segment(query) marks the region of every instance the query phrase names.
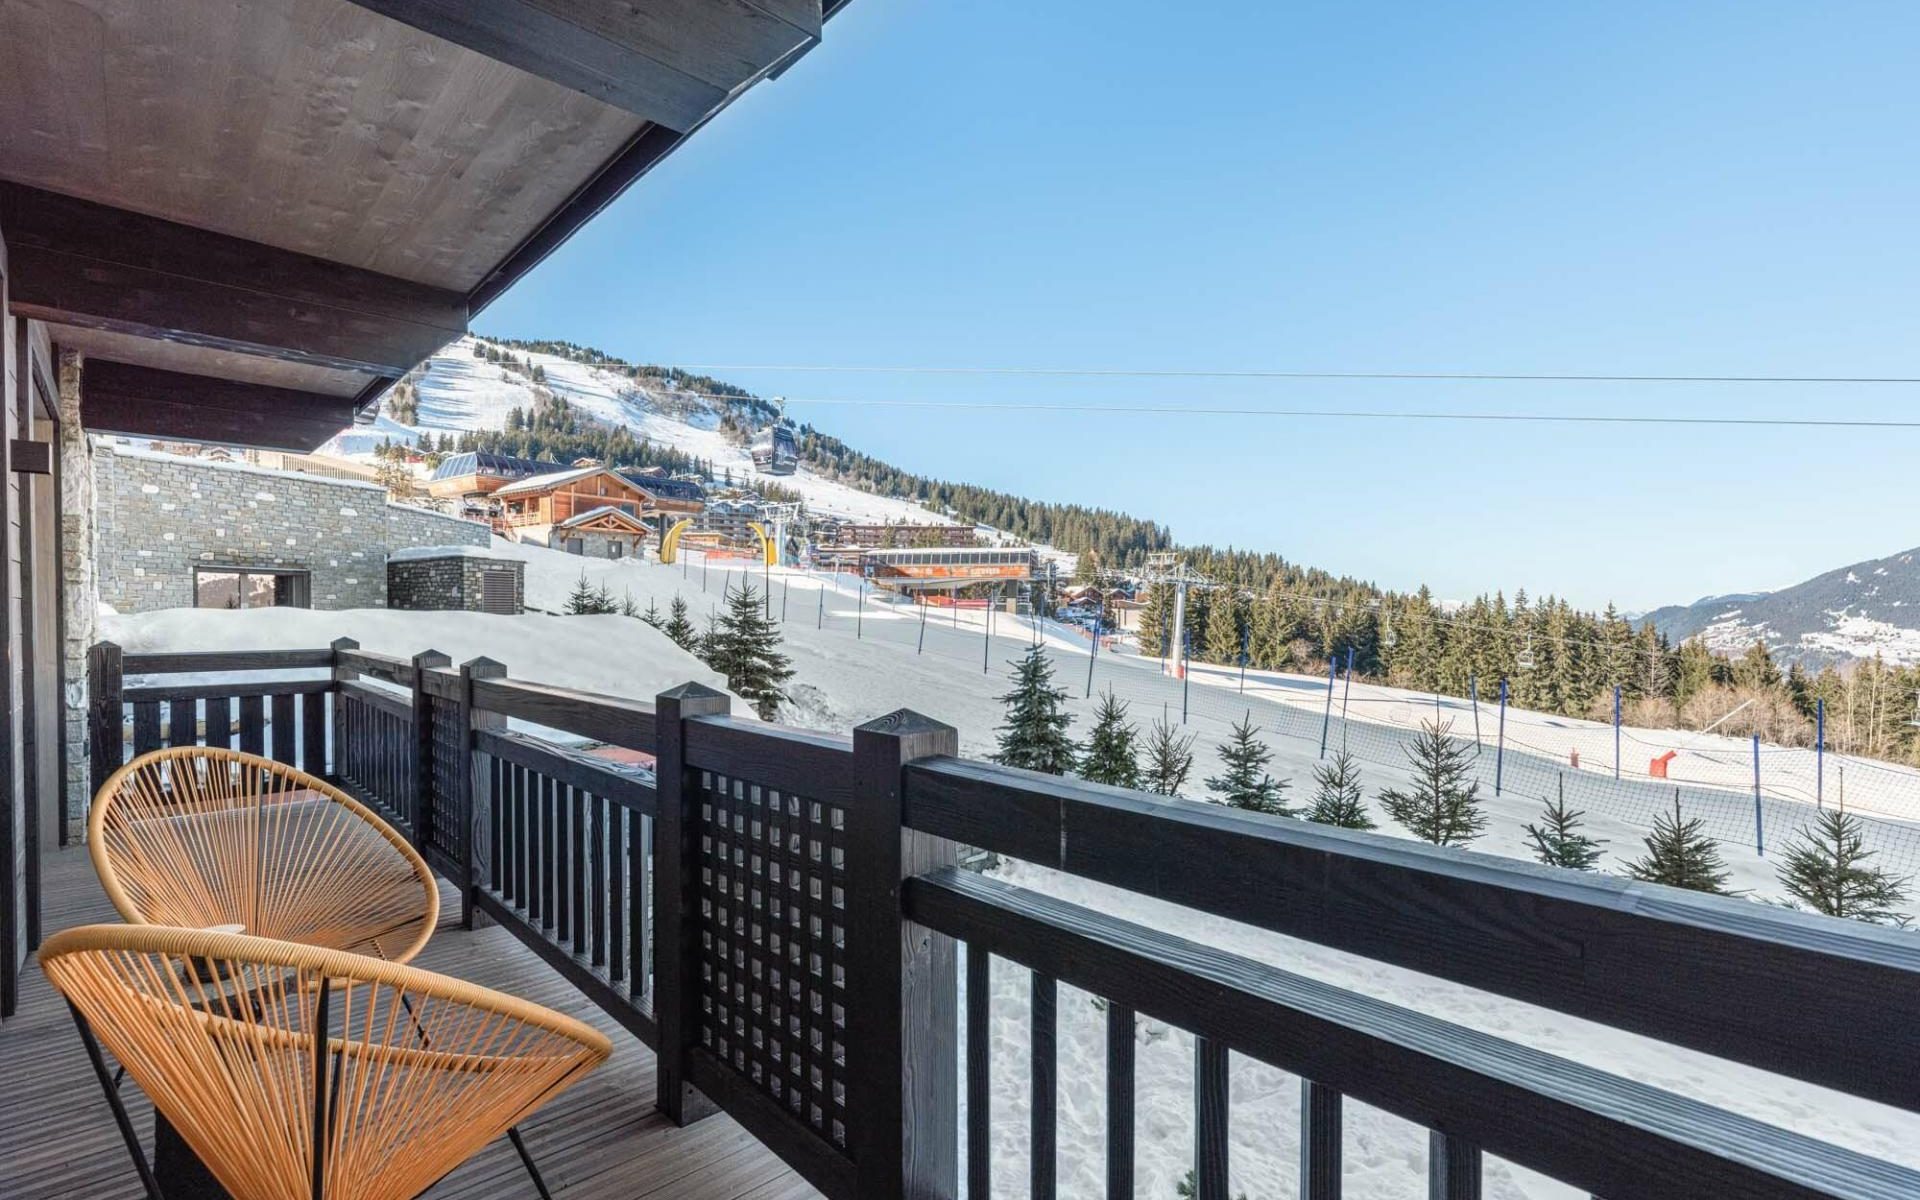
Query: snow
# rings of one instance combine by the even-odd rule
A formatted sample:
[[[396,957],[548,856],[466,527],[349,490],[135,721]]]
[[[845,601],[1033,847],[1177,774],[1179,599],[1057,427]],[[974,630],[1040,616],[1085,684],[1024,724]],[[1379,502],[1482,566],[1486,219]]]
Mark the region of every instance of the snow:
[[[100,447],[120,456],[158,461],[187,463],[199,468],[260,476],[276,480],[296,479],[303,483],[320,483],[342,488],[384,492],[384,487],[374,483],[294,473],[241,462],[223,461],[209,457],[181,455],[127,442],[101,442]],[[270,493],[256,493],[256,499],[271,501],[276,498]],[[144,485],[143,491],[158,492],[155,485]]]
[[[491,553],[525,562],[528,605],[558,611],[580,579],[664,611],[676,595],[688,600],[697,622],[718,609],[724,589],[765,579],[796,674],[783,721],[834,732],[905,706],[956,726],[964,755],[991,752],[1009,660],[1038,638],[1054,656],[1079,736],[1091,715],[1083,673],[1091,663],[1099,687],[1115,686],[1142,723],[1187,702],[1198,754],[1191,794],[1219,767],[1215,747],[1229,722],[1250,711],[1270,734],[1274,774],[1293,779],[1293,801],[1310,791],[1318,742],[1277,732],[1327,711],[1326,679],[1250,672],[1244,696],[1235,672],[1197,668],[1189,686],[1162,674],[1154,661],[1104,651],[1093,661],[1076,630],[997,614],[974,610],[921,612],[864,597],[859,580],[694,556],[670,567],[648,560],[595,560],[495,538]],[[1920,1117],[1407,971],[1015,861],[994,869],[1004,880],[1688,1096],[1888,1160],[1920,1167]],[[510,675],[642,699],[691,678],[718,685],[713,674],[645,624],[627,617],[273,609],[237,612],[181,610],[106,618],[102,635],[132,650],[304,647],[352,636],[369,649],[405,656],[431,646],[461,661],[481,654],[507,662]],[[1104,1016],[1083,993],[1063,986],[1058,1007],[1060,1194],[1099,1195],[1103,1157]],[[1170,1198],[1192,1159],[1192,1050],[1190,1037],[1149,1018],[1139,1029],[1137,1156],[1141,1194]],[[1298,1080],[1236,1055],[1231,1065],[1231,1194],[1292,1197],[1297,1167]],[[1028,1113],[1028,975],[1011,963],[995,961],[991,1037],[995,1195],[1023,1195]],[[1345,1116],[1345,1194],[1361,1200],[1418,1195],[1425,1169],[1425,1132],[1383,1112],[1349,1101]],[[1609,726],[1509,709],[1509,745],[1536,756],[1602,758],[1595,741],[1612,742]],[[1343,700],[1352,735],[1406,736],[1435,708],[1433,696],[1357,684]],[[1475,849],[1519,857],[1536,797],[1485,796],[1491,827]],[[1502,1161],[1487,1160],[1486,1194],[1499,1200],[1563,1200],[1579,1193]],[[1703,774],[1736,770],[1744,742],[1709,738],[1689,742],[1675,764]],[[1638,851],[1641,826],[1594,812],[1590,832],[1608,839],[1610,869]],[[1728,845],[1735,885],[1773,896],[1772,862]],[[1405,772],[1369,759],[1363,766],[1368,794],[1405,778]],[[1466,701],[1441,700],[1441,710],[1464,732],[1474,713]],[[1676,735],[1635,730],[1658,748]]]
[[[276,608],[247,610],[171,609],[102,617],[100,637],[131,653],[201,650],[316,649],[344,636],[358,641],[362,650],[406,658],[429,649],[448,654],[455,664],[486,656],[507,665],[509,677],[590,691],[616,697],[646,700],[675,685],[693,680],[725,690],[725,680],[649,626],[629,618],[614,616],[497,615],[471,612],[368,609],[320,610]],[[736,700],[736,711],[751,719],[751,705]]]
[[[402,548],[389,554],[388,561],[408,561],[454,557],[495,558],[500,557],[492,548],[460,544],[452,545],[418,546]]]

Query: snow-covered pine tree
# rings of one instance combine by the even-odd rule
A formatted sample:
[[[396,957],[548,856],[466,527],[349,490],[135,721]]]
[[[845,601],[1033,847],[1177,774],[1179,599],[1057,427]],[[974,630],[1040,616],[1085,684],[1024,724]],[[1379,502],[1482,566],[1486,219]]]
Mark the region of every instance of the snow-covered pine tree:
[[[639,619],[657,630],[665,630],[665,619],[658,608],[657,601],[650,598],[648,608],[639,614]]]
[[[993,761],[1012,766],[1064,776],[1075,768],[1077,755],[1067,732],[1072,717],[1062,708],[1068,693],[1053,685],[1052,665],[1037,643],[1020,659],[1013,661],[1013,690],[996,698],[1006,706],[1006,721],[999,727],[999,747]]]
[[[1627,866],[1628,874],[1634,879],[1718,894],[1726,894],[1729,874],[1714,843],[1705,834],[1700,819],[1682,819],[1679,792],[1676,788],[1672,815],[1656,814],[1653,832],[1645,840],[1647,855]]]
[[[1308,820],[1349,829],[1370,830],[1376,827],[1364,805],[1359,763],[1346,749],[1337,752],[1331,761],[1314,769],[1314,778],[1318,788],[1306,815]]]
[[[1568,810],[1564,794],[1564,777],[1560,777],[1555,798],[1544,804],[1541,825],[1527,824],[1526,830],[1536,858],[1544,864],[1586,871],[1596,870],[1604,841],[1581,833],[1583,811]]]
[[[700,656],[701,637],[690,619],[688,603],[677,593],[670,605],[668,618],[661,630],[685,651]]]
[[[1880,924],[1906,924],[1908,919],[1899,909],[1908,897],[1910,880],[1866,863],[1876,852],[1864,848],[1864,830],[1858,817],[1838,808],[1821,812],[1811,826],[1802,829],[1790,845],[1777,877],[1788,893],[1811,910],[1831,916],[1852,918]]]
[[[1285,804],[1282,796],[1290,785],[1288,780],[1274,778],[1264,770],[1273,752],[1259,739],[1249,711],[1242,721],[1233,725],[1228,742],[1219,749],[1225,767],[1221,775],[1206,779],[1206,787],[1224,804],[1246,810],[1291,817],[1300,815],[1299,810]]]
[[[571,592],[567,603],[566,612],[570,615],[585,615],[597,612],[598,599],[596,591],[588,582],[586,574],[583,569],[575,588]]]
[[[1386,789],[1378,796],[1390,816],[1417,836],[1438,845],[1464,846],[1480,834],[1488,820],[1480,811],[1477,797],[1478,781],[1469,781],[1471,757],[1466,747],[1449,736],[1451,725],[1428,720],[1406,752],[1413,777],[1411,790]]]
[[[794,674],[789,659],[779,652],[781,636],[776,625],[764,615],[760,595],[749,582],[728,593],[726,610],[711,626],[706,639],[706,663],[726,677],[729,689],[753,703],[762,720],[772,720],[785,696],[782,686]]]
[[[1102,696],[1080,765],[1080,776],[1092,782],[1135,789],[1140,786],[1140,771],[1137,758],[1137,730],[1126,718],[1127,707],[1109,688]]]
[[[1145,747],[1145,763],[1143,767],[1141,784],[1145,790],[1168,796],[1177,796],[1189,777],[1193,766],[1192,747],[1195,735],[1178,736],[1165,716],[1152,725]]]

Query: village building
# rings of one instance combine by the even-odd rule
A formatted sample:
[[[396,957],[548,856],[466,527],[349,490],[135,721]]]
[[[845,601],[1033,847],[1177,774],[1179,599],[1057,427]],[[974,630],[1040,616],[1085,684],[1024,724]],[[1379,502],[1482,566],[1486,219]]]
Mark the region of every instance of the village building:
[[[515,540],[597,558],[636,557],[655,530],[645,519],[658,514],[651,495],[622,475],[604,467],[592,466],[538,475],[501,486],[491,494],[500,509],[494,523],[501,534]]]
[[[480,504],[480,512],[485,513],[485,499],[506,485],[536,476],[565,470],[562,464],[483,451],[450,454],[432,471],[427,484],[428,494],[437,499]]]

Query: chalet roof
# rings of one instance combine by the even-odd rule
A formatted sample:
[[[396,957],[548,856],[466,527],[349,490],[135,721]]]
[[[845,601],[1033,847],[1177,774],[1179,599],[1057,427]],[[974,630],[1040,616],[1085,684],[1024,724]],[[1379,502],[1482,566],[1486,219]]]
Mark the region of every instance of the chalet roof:
[[[641,521],[617,506],[605,505],[577,514],[557,524],[557,528],[573,528],[597,521],[612,519],[617,523],[628,526],[637,533],[650,533],[647,526]]]
[[[687,501],[702,501],[705,497],[705,489],[698,482],[650,475],[639,475],[622,472],[622,476],[639,489],[657,498]]]
[[[623,476],[606,467],[595,466],[591,467],[556,470],[521,479],[496,490],[493,495],[504,496],[545,492],[563,485],[599,475],[606,475],[631,488],[638,488]]]
[[[430,478],[435,481],[474,475],[482,475],[512,479],[552,472],[563,469],[558,463],[481,451],[452,454],[443,459]]]
[[[62,0],[60,4],[0,3],[0,176],[0,227],[6,238],[11,311],[48,325],[58,345],[83,351],[82,422],[100,432],[308,451],[373,406],[381,394],[432,352],[466,332],[472,318],[708,120],[754,85],[780,74],[820,40],[824,22],[845,0],[659,0],[627,6],[596,0],[469,0],[455,5],[392,0]]]

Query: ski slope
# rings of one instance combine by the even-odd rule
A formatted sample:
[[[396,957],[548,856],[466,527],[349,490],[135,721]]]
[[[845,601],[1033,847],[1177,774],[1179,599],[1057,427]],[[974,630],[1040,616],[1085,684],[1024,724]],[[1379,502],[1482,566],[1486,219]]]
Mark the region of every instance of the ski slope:
[[[1072,672],[1087,669],[1086,645],[1072,630],[1008,617],[972,611],[920,611],[876,602],[857,581],[693,556],[672,567],[649,561],[594,561],[497,540],[495,552],[525,561],[528,604],[558,609],[580,578],[664,611],[676,595],[687,600],[697,623],[719,608],[725,589],[765,580],[796,673],[782,721],[842,733],[861,721],[907,706],[957,727],[964,755],[992,752],[1009,660],[1038,638],[1054,655],[1079,737],[1089,726],[1092,708]],[[1920,1167],[1920,1117],[1314,945],[1195,913],[1026,864],[1008,863],[996,870],[1011,882],[1132,919],[1893,1161]],[[1088,998],[1063,987],[1059,1009],[1061,1195],[1099,1195],[1102,1186],[1104,1018]],[[1237,1058],[1232,1065],[1231,1159],[1234,1194],[1280,1198],[1296,1194],[1298,1081],[1269,1068]],[[1140,1194],[1170,1198],[1191,1160],[1192,1043],[1185,1034],[1147,1021],[1138,1048]],[[1024,1195],[1028,1100],[1027,974],[1009,963],[995,962],[992,1037],[995,1195]],[[1347,1111],[1346,1193],[1361,1200],[1418,1195],[1425,1171],[1426,1133],[1387,1114],[1351,1102]],[[1261,695],[1240,696],[1222,671],[1196,677],[1189,730],[1198,736],[1190,796],[1205,796],[1201,780],[1218,770],[1217,746],[1228,721],[1272,705],[1325,704],[1325,681],[1282,676],[1260,681]],[[1491,825],[1474,850],[1525,858],[1524,824],[1538,817],[1538,799],[1482,796]],[[1487,1161],[1486,1195],[1511,1200],[1574,1197],[1578,1193],[1505,1162]],[[1318,745],[1276,737],[1273,773],[1292,780],[1291,801],[1310,795]],[[1181,687],[1150,661],[1104,654],[1095,665],[1099,681],[1132,682],[1123,671],[1161,682],[1166,710],[1178,718]],[[1734,881],[1760,899],[1775,898],[1774,862],[1730,844],[1724,850]],[[1607,870],[1641,852],[1641,827],[1590,813],[1589,833],[1608,839]],[[1368,762],[1362,770],[1368,796],[1405,780],[1405,772]],[[1381,688],[1379,699],[1417,712],[1433,699]],[[1509,720],[1548,734],[1560,719],[1510,711]],[[1143,725],[1158,714],[1137,701],[1131,715]],[[1383,833],[1397,832],[1376,809]]]
[[[420,436],[503,430],[513,409],[532,410],[541,385],[587,416],[632,429],[637,437],[710,461],[716,473],[730,472],[733,479],[750,487],[754,478],[766,478],[800,495],[813,512],[863,523],[949,523],[952,519],[905,500],[874,495],[819,475],[804,467],[791,476],[757,476],[746,447],[732,442],[720,429],[716,405],[704,397],[643,387],[622,374],[555,355],[513,350],[514,355],[542,369],[546,383],[537,386],[525,375],[473,356],[477,339],[466,336],[430,358],[416,384],[419,417],[414,425],[398,424],[383,412],[374,426],[346,431],[329,443],[326,453],[365,459],[384,441],[416,441]]]

